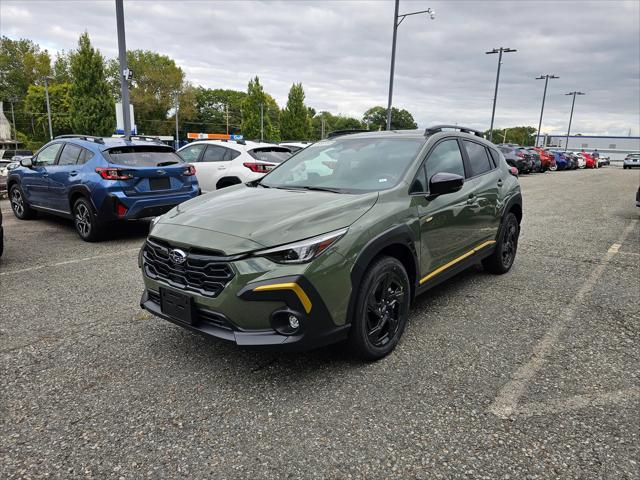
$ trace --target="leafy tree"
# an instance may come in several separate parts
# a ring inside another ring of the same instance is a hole
[[[90,42],[89,35],[85,32],[80,36],[78,49],[72,53],[70,62],[72,82],[70,107],[71,121],[71,126],[75,133],[104,136],[113,134],[115,125],[115,114],[114,101],[111,95],[108,84],[105,78],[104,65],[104,60],[99,51],[93,48]]]
[[[375,106],[366,111],[363,117],[363,123],[367,124],[369,130],[386,130],[387,109],[381,106]],[[397,109],[396,107],[392,107],[391,125],[393,129],[397,130],[412,129],[416,129],[417,126],[411,113],[404,109]]]
[[[520,126],[516,127],[512,127],[504,129],[493,129],[493,142],[497,144],[500,143],[512,143],[524,146],[533,146],[535,143],[536,128],[529,126]],[[485,138],[489,139],[489,129],[484,134]]]
[[[309,110],[304,104],[305,94],[301,83],[297,84],[293,83],[288,96],[288,101],[286,107],[282,110],[281,117],[280,129],[283,136],[290,139],[308,139],[310,135],[311,124],[309,116]]]
[[[322,139],[322,124],[324,120],[324,134],[325,138],[329,132],[337,130],[354,129],[365,129],[365,127],[360,120],[355,118],[341,115],[333,115],[327,111],[323,111],[312,118],[311,122],[312,124],[311,139],[314,140]]]
[[[0,72],[4,73],[0,77],[0,98],[5,99],[15,98],[21,99],[25,96],[30,85],[42,83],[42,78],[51,73],[51,61],[47,50],[41,51],[39,45],[28,39],[12,40],[4,36],[0,40]]]
[[[54,135],[72,133],[70,109],[71,101],[70,91],[72,85],[68,83],[54,84],[49,85],[49,97],[51,110],[52,128]],[[33,118],[33,126],[32,137],[36,140],[48,140],[48,118],[46,112],[46,103],[45,90],[44,86],[35,85],[31,85],[28,90],[24,103],[24,111]]]
[[[192,131],[215,133],[226,133],[227,119],[227,111],[229,118],[229,134],[237,134],[241,132],[242,112],[242,103],[247,95],[245,92],[225,89],[207,89],[202,87],[198,87],[195,92],[195,104],[196,114],[191,124]]]
[[[63,50],[57,53],[53,68],[53,78],[54,82],[59,83],[71,83],[70,59],[70,55]]]
[[[270,141],[279,141],[279,131],[274,125],[278,124],[279,109],[273,97],[265,93],[257,76],[249,81],[247,95],[242,103],[242,118],[241,129],[245,138],[250,139],[259,139],[261,132],[261,105],[264,112],[263,118],[264,128],[264,139]]]

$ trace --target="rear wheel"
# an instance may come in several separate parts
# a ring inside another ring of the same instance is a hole
[[[37,212],[31,208],[25,198],[21,189],[18,185],[13,185],[10,190],[9,194],[11,207],[14,214],[18,219],[25,220],[31,219],[36,217]]]
[[[73,208],[74,222],[76,230],[81,239],[88,242],[92,242],[100,240],[102,233],[101,226],[90,202],[84,198],[79,198],[75,203]]]
[[[367,360],[377,360],[389,354],[396,346],[402,334],[407,322],[410,298],[410,288],[409,279],[405,269],[401,262],[395,258],[384,256],[371,265],[365,274],[359,287],[355,314],[349,335],[349,344],[353,352],[360,357]]]
[[[505,217],[494,252],[488,257],[482,260],[483,267],[489,272],[497,274],[503,274],[509,271],[515,259],[517,248],[519,233],[519,226],[517,217],[511,212]]]

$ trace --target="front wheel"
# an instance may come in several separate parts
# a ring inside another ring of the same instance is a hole
[[[31,208],[25,198],[21,189],[18,185],[13,185],[10,190],[9,196],[10,200],[11,207],[15,217],[21,220],[26,220],[34,218],[36,215],[36,211]]]
[[[358,356],[366,360],[378,360],[389,354],[396,346],[403,332],[407,321],[410,301],[410,285],[407,273],[402,263],[394,257],[385,256],[380,258],[371,265],[365,274],[359,287],[355,313],[348,339],[351,350]]]
[[[80,198],[75,202],[73,210],[74,220],[74,224],[77,232],[81,239],[88,242],[92,242],[100,240],[101,236],[101,226],[98,221],[97,215],[94,214],[93,208],[90,202],[84,198]]]
[[[503,274],[508,272],[512,266],[516,256],[520,228],[515,214],[509,212],[505,218],[493,253],[488,257],[482,260],[483,267],[488,271],[495,274]]]

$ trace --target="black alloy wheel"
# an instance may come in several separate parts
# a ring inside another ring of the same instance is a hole
[[[504,274],[510,270],[514,262],[517,250],[518,240],[520,228],[517,218],[514,213],[509,212],[505,217],[492,254],[482,260],[483,267],[489,272],[497,274]]]

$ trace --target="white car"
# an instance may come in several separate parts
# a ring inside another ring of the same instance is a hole
[[[573,152],[577,159],[578,163],[578,168],[583,169],[586,167],[586,162],[581,152]]]
[[[260,178],[292,155],[290,149],[282,146],[266,143],[238,140],[203,140],[193,142],[179,149],[177,153],[184,161],[195,166],[197,179],[203,194],[236,184],[249,182]]]
[[[284,142],[280,142],[279,145],[289,148],[292,153],[296,153],[312,144],[314,142],[304,141],[286,141]]]

